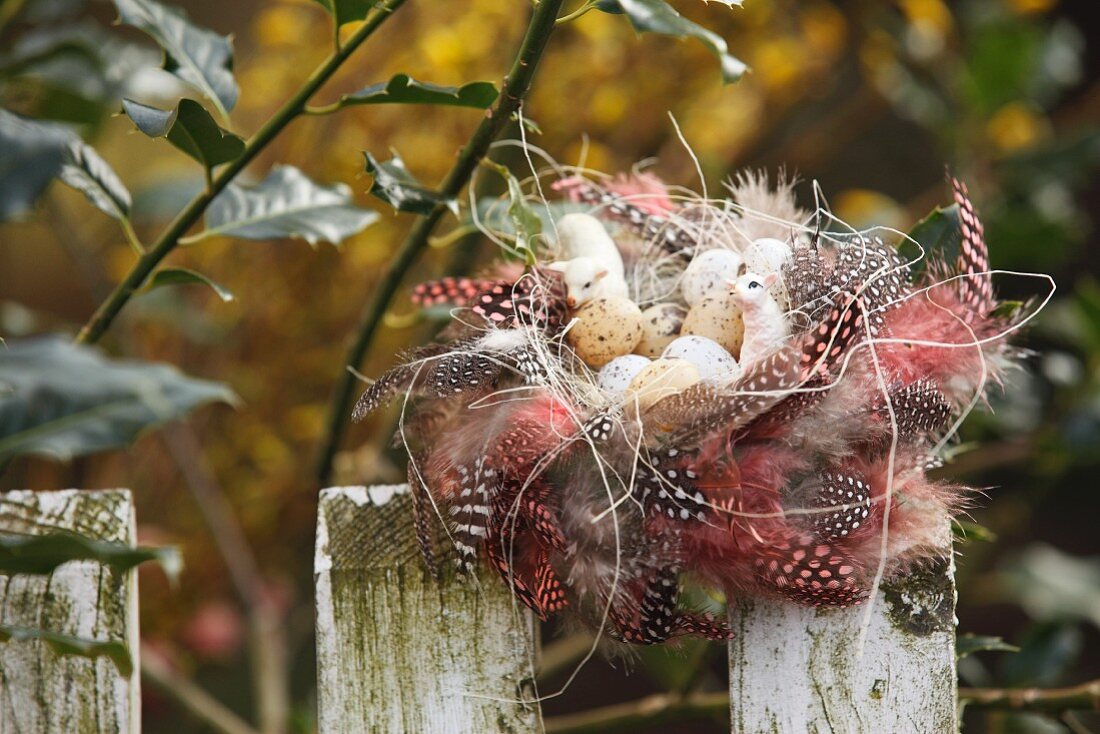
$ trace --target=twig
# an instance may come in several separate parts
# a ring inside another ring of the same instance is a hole
[[[120,311],[143,284],[159,263],[179,245],[179,240],[202,215],[211,202],[287,125],[301,114],[307,102],[367,38],[397,9],[403,4],[406,0],[386,0],[364,24],[358,28],[345,45],[334,51],[310,76],[299,89],[256,133],[247,143],[241,156],[228,164],[211,180],[206,188],[192,199],[148,250],[137,261],[126,276],[99,307],[77,336],[77,343],[94,343],[104,334]]]
[[[262,593],[262,580],[252,551],[217,480],[213,477],[204,461],[201,448],[193,432],[186,425],[170,424],[162,428],[164,442],[185,480],[228,568],[235,590],[243,605],[247,607],[259,606]]]
[[[635,701],[600,708],[581,713],[548,718],[545,722],[545,731],[549,734],[582,734],[624,731],[636,732],[645,727],[688,720],[728,715],[730,707],[729,691],[686,695],[672,694],[657,694]]]
[[[1070,687],[1054,688],[960,688],[958,695],[960,701],[970,708],[1041,712],[1061,712],[1069,710],[1093,710],[1100,711],[1100,678]]]
[[[289,714],[289,687],[286,642],[278,614],[264,596],[263,580],[251,548],[219,483],[206,466],[200,446],[193,431],[184,424],[171,424],[162,429],[164,442],[182,474],[225,562],[235,589],[247,616],[249,628],[249,650],[258,723],[265,734],[280,734],[286,730]]]
[[[449,209],[442,201],[427,215],[417,222],[395,254],[388,269],[382,277],[365,308],[331,402],[326,431],[321,447],[316,473],[320,486],[325,485],[330,477],[333,461],[345,430],[348,410],[357,379],[346,367],[359,367],[387,308],[407,271],[427,244],[434,229]],[[465,186],[492,143],[519,108],[529,89],[534,74],[555,26],[555,20],[564,0],[542,0],[535,9],[496,106],[482,121],[467,144],[462,149],[454,166],[438,190],[443,202],[455,199]]]
[[[141,672],[143,677],[192,716],[220,734],[260,734],[228,708],[190,680],[176,673],[160,655],[143,645],[141,651]]]

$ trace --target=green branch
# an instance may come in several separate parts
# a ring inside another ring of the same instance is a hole
[[[440,198],[445,202],[456,198],[468,182],[472,174],[506,124],[519,109],[529,90],[533,77],[555,25],[563,0],[543,0],[536,7],[495,108],[485,117],[468,142],[462,149],[454,166],[439,188]],[[434,229],[449,209],[441,202],[414,226],[394,256],[389,267],[378,284],[361,317],[354,341],[345,360],[345,366],[356,370],[362,362],[388,306],[406,273],[428,242]],[[333,461],[344,433],[350,405],[357,380],[350,370],[344,369],[341,375],[332,400],[316,473],[320,485],[324,486],[330,477]]]
[[[371,36],[392,13],[404,4],[405,0],[387,0],[355,32],[344,45],[335,50],[310,76],[299,89],[256,133],[248,142],[241,156],[226,165],[208,184],[176,217],[157,240],[137,261],[126,276],[99,307],[77,336],[77,343],[94,343],[105,333],[121,310],[142,286],[160,262],[178,246],[182,237],[202,216],[212,201],[290,122],[302,114],[307,102],[367,38]]]

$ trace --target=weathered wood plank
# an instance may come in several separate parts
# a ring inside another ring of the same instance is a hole
[[[140,726],[138,655],[137,573],[120,573],[94,562],[69,562],[49,576],[0,576],[0,624],[36,627],[80,637],[101,640],[125,640],[135,663],[135,674],[124,679],[109,658],[94,659],[58,655],[38,641],[10,642],[0,646],[0,734],[67,734],[74,732],[101,734],[138,733]],[[0,495],[0,532],[33,535],[65,530],[107,541],[133,543],[136,535],[132,499],[128,490],[79,491],[67,490],[47,492],[13,491]]]
[[[862,653],[859,658],[859,636],[865,620],[865,608],[819,611],[778,601],[744,601],[731,611],[731,622],[738,635],[730,644],[731,730],[737,734],[800,734],[809,733],[878,734],[882,732],[941,734],[957,731],[956,708],[954,563],[951,559],[883,586],[876,598]]]
[[[453,734],[495,732],[532,732],[541,729],[539,707],[516,702],[529,693],[533,664],[534,629],[529,613],[517,610],[512,598],[498,578],[482,577],[479,583],[455,581],[449,568],[442,569],[442,582],[430,578],[419,556],[412,527],[411,499],[406,485],[333,488],[320,493],[315,562],[317,632],[319,733],[324,734],[368,732],[425,732]]]

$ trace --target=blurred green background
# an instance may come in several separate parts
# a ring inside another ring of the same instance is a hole
[[[802,204],[812,206],[811,181],[818,180],[836,215],[857,226],[877,224],[906,229],[935,205],[948,203],[944,165],[966,180],[986,222],[994,268],[1051,273],[1059,287],[1055,300],[1018,342],[1035,354],[964,428],[957,459],[941,473],[984,489],[967,518],[969,539],[959,544],[959,632],[1000,636],[1020,652],[984,652],[962,659],[959,675],[967,686],[1057,686],[1100,677],[1100,241],[1096,230],[1100,201],[1100,16],[1094,0],[746,0],[744,9],[677,0],[681,12],[721,34],[752,70],[738,85],[722,86],[712,54],[696,42],[636,36],[622,17],[592,12],[556,33],[525,112],[542,130],[529,139],[558,160],[614,172],[655,157],[654,171],[671,183],[699,188],[694,166],[668,118],[671,111],[698,158],[711,189],[744,166],[797,174]],[[476,110],[365,107],[295,122],[251,169],[257,181],[273,162],[292,162],[317,180],[347,182],[361,205],[378,208],[384,219],[338,248],[290,242],[209,241],[174,253],[171,264],[196,268],[232,288],[238,299],[227,305],[202,288],[162,289],[136,299],[102,344],[116,354],[171,362],[193,375],[226,382],[244,399],[242,409],[208,408],[187,421],[197,442],[182,458],[154,433],[125,451],[60,464],[20,459],[0,481],[4,487],[131,487],[135,494],[142,541],[180,545],[188,566],[176,591],[155,570],[141,572],[142,637],[233,708],[247,715],[251,704],[245,625],[224,564],[187,487],[183,463],[223,492],[259,560],[266,595],[288,641],[295,731],[313,730],[312,554],[316,492],[310,475],[327,405],[357,314],[411,218],[385,210],[367,196],[361,150],[384,156],[392,146],[423,181],[438,181],[479,120]],[[0,105],[27,115],[76,123],[134,191],[138,232],[151,237],[203,183],[194,166],[167,146],[137,134],[118,112],[121,95],[147,97],[165,84],[156,71],[132,72],[158,62],[156,51],[133,29],[112,28],[110,4],[75,0],[29,0],[0,36],[5,54],[42,30],[67,31],[96,51],[87,58],[0,75]],[[76,193],[54,184],[30,221],[0,225],[0,333],[9,338],[46,331],[74,332],[131,264],[133,255],[113,225]],[[499,79],[527,19],[523,1],[411,2],[345,67],[319,98],[321,102],[400,72],[443,84]],[[195,22],[236,36],[236,72],[242,91],[233,127],[253,131],[329,51],[331,28],[325,12],[309,0],[181,1]],[[689,646],[679,651],[649,650],[634,661],[592,662],[568,691],[543,707],[548,715],[621,701],[670,687],[697,666],[703,687],[721,688],[725,665],[721,649]],[[405,474],[380,421],[357,426],[337,463],[337,483],[399,482]],[[1100,731],[1097,714],[1044,717],[971,712],[966,732]],[[432,326],[398,318],[379,337],[363,371],[375,376],[391,364],[396,350],[426,338]],[[492,256],[489,244],[463,241],[462,250],[433,248],[416,269],[416,281]],[[200,731],[154,691],[145,691],[146,731]],[[998,290],[1009,299],[1041,294],[1041,281],[1001,276]],[[704,721],[653,729],[657,731],[721,731],[721,724]],[[504,150],[495,156],[521,170],[522,157]],[[413,310],[401,300],[394,316]]]

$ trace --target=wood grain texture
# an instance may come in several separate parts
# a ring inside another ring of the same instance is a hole
[[[530,614],[515,608],[514,601],[499,579],[486,574],[476,581],[456,581],[449,568],[442,569],[441,582],[431,578],[418,554],[412,524],[411,498],[406,485],[332,488],[320,493],[315,562],[316,582],[319,732],[323,734],[362,732],[428,732],[447,734],[540,731],[541,723],[537,705],[517,703],[530,696],[534,657],[534,627]]]
[[[730,643],[731,729],[737,734],[864,734],[895,733],[940,734],[957,731],[956,708],[954,564],[949,550],[944,561],[884,585],[875,600],[861,658],[859,654],[859,636],[865,620],[866,607],[843,610],[816,610],[780,601],[744,601],[731,610],[731,623],[738,636]]]
[[[137,733],[140,728],[140,693],[138,673],[124,679],[109,658],[90,659],[58,655],[38,641],[10,642],[0,645],[0,734],[67,734],[75,732],[94,734]],[[137,576],[134,572],[121,573],[94,562],[69,562],[49,576],[0,576],[0,624],[34,627],[90,639],[125,641],[138,668]],[[73,531],[92,538],[132,544],[136,538],[132,499],[128,490],[79,491],[67,490],[47,492],[14,491],[0,494],[0,533],[38,535],[60,530]]]

